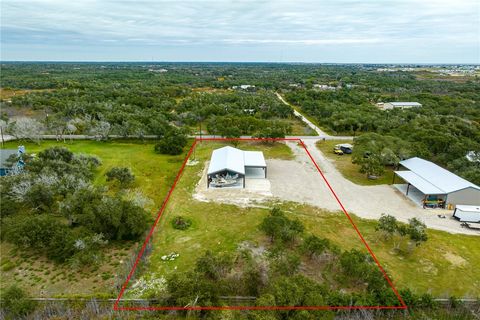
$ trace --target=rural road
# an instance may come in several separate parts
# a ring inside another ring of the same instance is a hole
[[[295,109],[295,107],[289,103],[277,92],[275,92],[275,93],[279,100],[280,100],[286,105],[287,105],[293,109],[295,116],[299,117],[302,121],[306,124],[317,133],[318,136],[325,137],[332,137],[323,131],[317,126],[307,119],[305,116]]]

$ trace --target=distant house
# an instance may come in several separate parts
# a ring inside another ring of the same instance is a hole
[[[16,155],[18,154],[17,150],[13,149],[3,149],[1,150],[0,151],[0,176],[4,176],[8,174],[12,169],[12,165],[7,163],[8,157],[9,159],[12,155]]]
[[[163,69],[148,69],[149,72],[159,73],[163,73],[168,72],[168,70],[166,69],[161,68]]]
[[[255,85],[241,85],[239,86],[233,86],[232,89],[237,90],[237,89],[246,90],[250,90],[255,89]]]
[[[422,107],[422,104],[421,104],[417,102],[387,102],[385,103],[378,103],[377,106],[382,109],[385,110],[395,109],[397,108],[402,109],[417,108]]]
[[[337,89],[338,88],[333,86],[322,84],[314,84],[313,87],[315,89],[326,91],[330,90],[333,91]]]

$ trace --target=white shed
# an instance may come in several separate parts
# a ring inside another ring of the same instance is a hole
[[[213,151],[207,174],[207,188],[210,184],[210,181],[215,177],[223,175],[232,174],[238,175],[240,179],[243,179],[243,187],[245,187],[245,177],[255,169],[263,170],[264,179],[267,177],[267,168],[263,153],[259,151],[245,151],[228,146],[222,148],[216,149]]]

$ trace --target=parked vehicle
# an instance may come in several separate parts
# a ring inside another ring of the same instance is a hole
[[[335,146],[333,152],[338,155],[342,155],[344,154],[343,150],[340,149],[342,148]]]
[[[334,153],[339,154],[351,154],[353,149],[353,146],[350,144],[339,144],[334,147]],[[338,152],[341,151],[341,153]]]

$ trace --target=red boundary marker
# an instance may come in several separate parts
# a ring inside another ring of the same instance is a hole
[[[150,311],[173,310],[357,310],[361,309],[380,310],[404,310],[408,308],[407,306],[373,252],[340,200],[336,193],[315,161],[311,154],[302,140],[298,138],[274,138],[272,139],[258,138],[196,138],[188,152],[179,171],[176,176],[173,184],[169,190],[157,214],[155,221],[146,238],[138,254],[132,269],[129,273],[112,308],[116,311]],[[401,304],[401,306],[212,306],[208,307],[196,306],[189,307],[167,306],[127,307],[118,306],[129,282],[135,271],[149,241],[165,209],[169,199],[174,190],[193,151],[199,141],[234,141],[232,140],[243,141],[297,141],[304,149],[325,182],[361,240]]]

